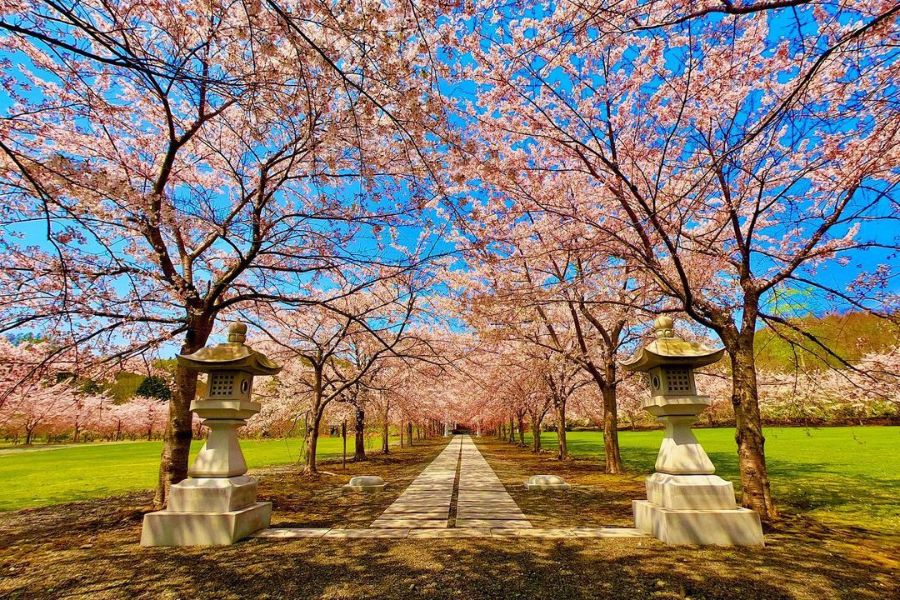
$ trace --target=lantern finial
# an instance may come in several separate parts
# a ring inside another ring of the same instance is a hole
[[[244,343],[246,340],[247,325],[241,322],[230,324],[228,331],[228,343]]]
[[[661,315],[654,320],[653,328],[657,338],[670,338],[674,337],[674,321],[671,316]]]

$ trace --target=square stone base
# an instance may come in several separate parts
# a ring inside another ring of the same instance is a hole
[[[179,513],[165,510],[146,514],[144,517],[141,540],[141,546],[189,546],[230,545],[245,537],[269,526],[272,508],[271,502],[253,504],[243,509],[227,512],[210,513],[190,512]]]
[[[732,510],[737,508],[732,483],[714,475],[674,475],[662,473],[655,473],[646,480],[647,498],[649,502],[660,507],[671,509],[690,510]]]
[[[238,476],[227,478],[198,478],[190,477],[171,487],[167,509],[171,512],[182,513],[227,513],[236,511],[254,504],[256,500],[257,482],[248,476]]]
[[[633,500],[633,508],[636,528],[646,532],[670,545],[763,546],[764,540],[759,516],[753,511],[743,508],[716,510],[692,510],[663,508],[646,500]]]

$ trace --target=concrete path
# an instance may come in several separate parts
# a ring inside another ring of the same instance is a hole
[[[452,439],[448,445],[438,456],[410,485],[388,509],[371,524],[371,528],[409,528],[413,529],[426,528],[444,528],[448,527],[452,499],[462,440],[457,436]]]
[[[458,470],[459,474],[455,520],[455,528],[530,528],[531,524],[526,518],[469,436],[454,436],[450,443],[432,463],[419,475],[393,504],[371,524],[371,528],[439,529],[449,527],[451,520],[451,505]]]
[[[469,436],[463,436],[461,444],[460,474],[459,479],[456,521],[456,528],[531,528],[532,526],[475,445]]]

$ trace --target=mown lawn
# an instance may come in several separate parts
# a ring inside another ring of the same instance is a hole
[[[162,442],[133,442],[84,444],[76,446],[48,447],[38,445],[33,448],[6,449],[0,454],[0,512],[104,497],[127,492],[149,489],[155,486]],[[287,439],[243,440],[241,444],[247,462],[251,469],[297,462],[302,441],[299,437]],[[341,457],[342,441],[340,437],[320,437],[317,455],[321,458]],[[381,449],[380,437],[374,436],[367,441],[367,449]],[[354,439],[348,435],[347,448],[349,457],[354,451]],[[198,452],[203,441],[194,441],[191,454]]]
[[[798,512],[803,512],[825,523],[862,527],[890,533],[900,531],[900,427],[872,427],[782,428],[765,428],[767,461],[776,502]],[[697,436],[716,466],[719,475],[734,482],[736,491],[740,490],[734,429],[695,429]],[[623,460],[629,470],[652,472],[663,431],[619,432]],[[568,432],[569,453],[575,456],[595,456],[600,460],[603,455],[602,432]],[[548,432],[541,435],[544,449],[556,449],[556,434]]]

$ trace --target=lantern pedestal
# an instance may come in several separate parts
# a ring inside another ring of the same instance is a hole
[[[643,407],[666,425],[666,432],[656,463],[656,472],[646,480],[647,500],[634,500],[633,507],[636,527],[671,545],[764,545],[764,540],[760,521],[756,512],[736,506],[733,484],[713,474],[715,467],[690,429],[697,416],[708,404],[708,398],[701,396],[663,397],[654,395]]]
[[[145,515],[140,545],[153,546],[230,545],[270,525],[272,504],[256,502],[257,481],[245,475],[247,469],[237,435],[237,429],[245,424],[245,419],[259,410],[259,404],[249,403],[229,409],[218,402],[195,401],[191,408],[202,417],[213,415],[221,417],[234,416],[239,418],[206,418],[203,422],[210,430],[206,443],[189,470],[189,478],[171,487],[167,509]]]

